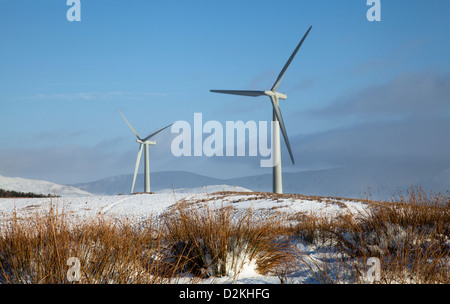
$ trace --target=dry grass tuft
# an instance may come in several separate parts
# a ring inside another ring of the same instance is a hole
[[[295,248],[288,242],[288,238],[283,233],[281,218],[273,216],[264,219],[256,218],[250,209],[236,218],[231,206],[211,210],[208,206],[200,209],[192,205],[178,204],[175,212],[172,213],[164,218],[164,238],[169,244],[169,249],[174,258],[182,260],[187,270],[197,276],[203,277],[216,276],[237,276],[244,267],[250,267],[254,265],[256,271],[262,274],[267,274],[287,265],[295,256]]]

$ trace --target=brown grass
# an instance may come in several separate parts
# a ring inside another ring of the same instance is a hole
[[[398,197],[389,203],[383,202],[372,204],[372,208],[366,213],[362,213],[337,219],[321,218],[314,216],[305,216],[296,228],[296,234],[302,237],[304,241],[317,244],[328,244],[329,253],[327,262],[331,259],[338,263],[312,263],[310,267],[315,269],[316,278],[319,282],[328,283],[342,282],[363,283],[367,282],[367,261],[371,258],[379,259],[381,266],[381,276],[378,283],[450,283],[450,207],[449,198],[438,194],[427,194],[419,188],[412,188],[409,192]]]
[[[288,263],[294,259],[296,254],[295,249],[285,236],[281,218],[274,216],[262,219],[255,217],[252,211],[248,210],[236,218],[231,206],[211,210],[208,206],[200,209],[192,205],[178,204],[175,211],[164,218],[164,238],[170,245],[170,250],[175,258],[182,259],[189,271],[200,277],[234,275],[239,274],[243,267],[251,263],[255,263],[255,270],[262,274],[266,274],[287,266]]]
[[[9,222],[3,222],[0,228],[0,283],[70,283],[68,273],[73,265],[68,264],[69,258],[76,257],[81,262],[79,283],[144,283],[201,282],[203,278],[228,276],[235,280],[243,269],[252,269],[261,274],[278,276],[281,282],[289,282],[289,275],[300,269],[308,268],[312,281],[322,283],[367,283],[368,263],[369,258],[377,258],[381,264],[379,283],[450,283],[450,207],[449,198],[438,194],[427,194],[419,188],[412,188],[409,192],[389,202],[364,201],[370,207],[366,213],[353,214],[345,213],[335,218],[310,214],[300,214],[284,216],[274,210],[267,214],[256,213],[249,209],[239,213],[231,207],[236,200],[271,198],[280,201],[287,199],[315,200],[315,197],[253,193],[216,193],[199,202],[180,202],[171,208],[157,220],[151,218],[140,224],[114,220],[100,216],[83,220],[72,218],[70,214],[53,206],[43,214],[37,212],[33,218],[20,219],[15,212]],[[300,241],[315,248],[315,259],[298,251],[296,244]],[[221,199],[232,204],[210,208],[211,201]],[[321,198],[322,202],[336,203],[337,198]]]
[[[99,216],[95,219],[70,221],[67,213],[58,211],[52,206],[45,215],[36,213],[35,217],[25,220],[13,215],[12,220],[0,227],[0,283],[69,283],[68,274],[71,264],[67,265],[70,257],[79,258],[81,265],[80,269],[81,273],[80,283],[162,283],[168,281],[167,277],[155,276],[154,273],[166,273],[172,270],[151,259],[151,253],[154,248],[159,246],[158,236],[151,222],[147,222],[144,227],[137,228],[129,223],[120,223]]]
[[[273,217],[262,220],[255,218],[250,210],[238,218],[234,216],[231,208],[221,208],[213,210],[180,203],[162,217],[162,221],[147,220],[143,226],[138,227],[131,223],[114,221],[100,216],[80,221],[71,219],[65,211],[59,212],[53,206],[44,214],[37,213],[34,217],[26,220],[18,218],[16,214],[0,228],[0,283],[70,283],[68,272],[72,264],[68,264],[70,257],[76,257],[81,263],[81,274],[80,283],[168,283],[180,280],[196,282],[201,278],[227,275],[235,279],[243,267],[254,265],[256,271],[265,274],[276,271],[291,261],[295,256],[294,248],[277,229],[280,220]]]

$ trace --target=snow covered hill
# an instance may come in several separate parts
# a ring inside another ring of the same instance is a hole
[[[150,194],[121,195],[107,196],[85,196],[53,198],[0,199],[0,223],[7,223],[13,213],[17,214],[18,218],[25,219],[41,212],[45,214],[51,206],[56,207],[70,215],[74,219],[81,219],[94,218],[100,215],[120,221],[123,219],[138,224],[146,221],[150,217],[158,218],[181,200],[201,205],[207,205],[211,208],[219,208],[229,205],[238,213],[253,210],[255,216],[261,216],[262,220],[267,214],[276,211],[280,214],[315,213],[330,216],[334,218],[349,212],[356,212],[365,210],[367,206],[362,202],[347,200],[337,200],[327,199],[326,201],[316,200],[298,196],[294,197],[287,196],[275,198],[263,193],[243,192],[213,192],[221,187],[208,190],[197,188],[197,194],[193,188],[190,193],[186,192],[174,193],[169,192]],[[238,283],[252,284],[257,283],[279,283],[280,279],[275,275],[265,275],[259,274],[254,270],[255,264],[251,264],[240,273]],[[321,258],[321,252],[316,250],[315,245],[309,245],[305,243],[299,243],[298,247],[312,259]],[[310,279],[310,274],[306,269],[301,269],[293,277],[294,282],[305,282]],[[226,276],[221,278],[215,278],[216,282],[227,282],[232,278]]]
[[[204,194],[224,191],[239,192],[253,192],[250,190],[242,187],[226,185],[210,185],[206,186],[191,188],[179,188],[175,189],[173,188],[163,189],[156,192],[156,193],[161,194],[166,193],[170,194],[171,193],[184,193],[189,194],[200,193],[204,193]]]
[[[389,200],[395,193],[407,191],[411,185],[421,186],[427,191],[437,191],[439,185],[439,190],[444,192],[450,190],[450,174],[440,174],[441,169],[425,168],[407,170],[396,170],[391,167],[369,166],[339,168],[291,173],[283,172],[283,189],[285,193],[291,193],[309,195],[345,197],[360,199],[370,197],[376,199]],[[211,185],[226,185],[240,187],[254,191],[272,192],[272,173],[228,179],[219,179],[183,171],[171,171],[169,172],[151,172],[151,190],[157,192],[166,189],[195,188],[207,187]],[[126,194],[130,193],[133,175],[132,174],[112,177],[93,182],[71,185],[97,195],[105,195]],[[135,192],[143,192],[144,179],[142,174],[137,177]]]
[[[420,186],[427,192],[440,192],[446,194],[450,191],[450,171],[437,168],[412,168],[408,171],[404,170],[395,171],[392,167],[374,166],[367,166],[351,167],[299,172],[283,172],[283,187],[284,193],[324,196],[345,197],[359,199],[368,197],[373,199],[390,200],[393,195],[409,190],[410,186]],[[168,172],[151,172],[151,191],[156,193],[163,192],[182,192],[203,191],[215,188],[220,190],[241,191],[251,191],[272,192],[272,173],[228,179],[220,179],[183,171],[170,171]],[[69,185],[58,185],[50,182],[18,178],[0,177],[0,188],[23,192],[33,192],[39,194],[53,194],[63,196],[109,195],[130,194],[133,176],[130,174],[111,177],[96,181]],[[134,192],[143,192],[144,177],[141,173],[137,178]]]
[[[21,216],[33,215],[37,211],[46,211],[51,205],[59,207],[74,216],[89,217],[94,217],[100,214],[117,218],[125,218],[136,221],[152,216],[159,216],[179,201],[183,200],[193,202],[208,202],[210,208],[219,208],[230,203],[237,210],[245,211],[252,208],[255,212],[274,211],[293,214],[298,212],[317,213],[337,216],[342,213],[362,211],[368,206],[363,202],[341,199],[313,200],[307,197],[291,197],[287,194],[285,198],[273,198],[263,193],[259,193],[246,191],[242,192],[237,188],[238,192],[215,192],[221,188],[206,190],[198,188],[196,193],[195,188],[188,192],[169,192],[150,194],[116,195],[110,196],[85,196],[50,198],[34,198],[20,199],[0,198],[0,221],[9,217],[15,209]]]
[[[71,186],[55,184],[47,181],[27,179],[18,177],[5,177],[0,175],[0,189],[12,191],[23,192],[27,193],[31,192],[36,194],[64,196],[87,196],[92,194],[88,192]]]

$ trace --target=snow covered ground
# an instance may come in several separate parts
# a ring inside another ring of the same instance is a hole
[[[322,200],[317,200],[295,197],[272,198],[241,188],[222,185],[192,189],[169,189],[153,194],[143,194],[104,196],[91,195],[53,198],[6,198],[0,199],[0,221],[5,223],[15,211],[22,218],[34,215],[38,212],[45,212],[52,205],[64,210],[74,216],[85,218],[100,214],[117,219],[126,219],[138,222],[152,216],[159,216],[178,201],[182,200],[194,202],[202,200],[212,208],[232,205],[237,212],[244,211],[250,208],[256,213],[275,212],[282,214],[293,214],[298,212],[319,214],[336,217],[344,213],[361,211],[367,208],[366,204],[357,201],[332,199]],[[237,283],[280,283],[280,278],[273,276],[264,276],[255,272],[253,263],[248,263],[241,272]],[[324,253],[314,245],[298,241],[297,246],[311,261],[321,261]],[[311,273],[306,265],[298,270],[289,278],[294,282],[309,282]],[[231,278],[213,278],[214,282],[225,282]],[[215,191],[225,191],[232,190],[240,192],[224,194]]]
[[[236,209],[246,210],[250,208],[255,211],[266,211],[275,210],[279,212],[292,214],[298,212],[313,213],[331,216],[337,216],[342,213],[363,211],[367,207],[365,203],[352,200],[338,200],[340,199],[322,201],[306,199],[290,198],[277,199],[265,198],[259,198],[257,194],[253,195],[249,190],[243,188],[222,185],[202,188],[186,189],[169,189],[153,194],[144,194],[101,196],[92,195],[82,196],[42,198],[0,198],[0,220],[6,220],[15,210],[19,216],[33,215],[38,210],[46,211],[52,205],[62,208],[74,215],[85,217],[93,216],[100,214],[111,216],[115,218],[133,218],[137,220],[151,216],[159,216],[178,201],[183,199],[187,201],[195,201],[207,198],[211,207],[219,207],[230,204]],[[219,191],[229,191],[233,188],[237,195],[223,195],[215,194]],[[244,195],[238,195],[242,192],[248,192]]]

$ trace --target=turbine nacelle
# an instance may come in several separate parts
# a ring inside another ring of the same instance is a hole
[[[287,95],[285,94],[274,91],[272,91],[268,90],[270,91],[264,91],[264,94],[270,97],[276,97],[274,98],[279,99],[286,100],[287,99]]]
[[[156,145],[156,141],[152,141],[146,140],[148,141],[139,140],[139,139],[135,141],[138,143],[143,144]]]

